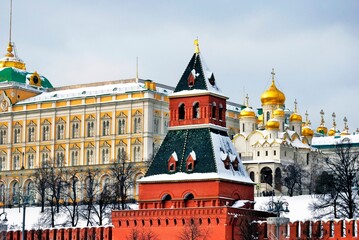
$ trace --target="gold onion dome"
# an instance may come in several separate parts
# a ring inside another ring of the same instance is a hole
[[[314,134],[314,132],[311,127],[307,125],[308,126],[304,126],[302,129],[302,135],[306,137],[312,137]]]
[[[342,132],[340,134],[341,136],[350,135],[348,126],[347,122],[347,118],[345,116],[343,120],[344,122],[344,128]]]
[[[253,109],[249,107],[248,99],[249,100],[248,94],[247,93],[246,100],[246,108],[245,108],[242,110],[241,111],[239,116],[240,118],[245,117],[255,117],[255,113]]]
[[[314,136],[314,132],[312,128],[311,127],[311,123],[308,119],[308,114],[307,110],[305,114],[306,116],[306,120],[305,125],[302,129],[302,136],[308,137],[312,137]]]
[[[255,117],[255,112],[253,111],[254,110],[248,107],[247,107],[242,110],[241,111],[239,115],[241,118],[244,117]]]
[[[316,132],[319,133],[326,135],[327,135],[328,130],[327,127],[324,126],[324,111],[322,110],[320,111],[321,117],[321,122],[319,127],[317,127]]]
[[[321,126],[317,127],[316,131],[319,133],[321,133],[325,135],[326,135],[328,130],[327,129],[325,126]]]
[[[269,130],[278,130],[280,126],[280,124],[278,120],[274,118],[272,118],[268,120],[266,124],[266,129]]]
[[[297,108],[297,102],[295,99],[294,104],[295,104],[294,111],[295,112],[290,115],[290,122],[302,122],[302,117],[299,113],[298,115]]]
[[[285,101],[285,97],[284,93],[279,90],[276,86],[274,80],[274,74],[275,76],[274,69],[273,68],[272,75],[272,83],[270,87],[263,93],[262,92],[261,99],[262,105],[283,105]]]
[[[333,128],[331,128],[328,132],[328,136],[334,136],[336,132],[337,131]]]
[[[278,107],[275,111],[274,109],[273,115],[276,117],[284,117],[285,115],[285,113],[283,109],[279,108]]]

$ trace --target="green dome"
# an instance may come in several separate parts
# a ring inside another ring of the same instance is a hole
[[[6,67],[8,68],[1,68],[0,71],[0,83],[7,82],[15,82],[23,84],[29,85],[29,81],[30,77],[33,73],[11,67]],[[41,80],[41,87],[46,89],[53,88],[52,84],[50,83],[48,79],[42,76],[40,76]]]

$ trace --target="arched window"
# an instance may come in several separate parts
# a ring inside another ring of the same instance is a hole
[[[266,120],[267,122],[270,118],[270,112],[268,110],[266,113]]]
[[[217,103],[213,102],[212,107],[212,118],[214,118],[215,120],[216,116],[216,110],[217,112],[216,108],[216,104]]]
[[[185,104],[182,103],[179,107],[179,120],[184,120],[185,118]]]
[[[223,120],[223,107],[221,103],[219,106],[219,115],[218,119],[221,120]]]
[[[87,137],[93,137],[94,135],[94,121],[91,121],[87,122]]]
[[[250,177],[253,182],[255,181],[255,174],[252,170],[250,173]]]
[[[193,118],[196,119],[200,118],[200,113],[199,104],[197,101],[193,106]]]

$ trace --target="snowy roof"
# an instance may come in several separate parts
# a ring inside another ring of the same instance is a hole
[[[199,53],[194,53],[184,72],[179,81],[175,89],[175,93],[187,90],[187,91],[200,90],[204,90],[224,96],[221,91],[216,82],[213,72],[209,70],[205,63],[201,54]]]
[[[351,144],[355,143],[359,143],[359,134],[355,134],[353,135],[348,135],[336,137],[336,136],[315,137],[313,137],[312,142],[312,146],[333,145],[335,145],[342,142],[344,138],[345,139],[349,139]]]
[[[45,92],[41,94],[31,98],[25,100],[20,102],[19,104],[31,103],[32,102],[51,101],[69,99],[80,98],[84,98],[92,96],[109,95],[114,95],[129,92],[133,92],[146,90],[143,82],[137,82],[133,79],[129,80],[121,80],[113,82],[103,82],[91,84],[78,85],[58,88],[55,88],[54,91],[49,92]],[[172,90],[162,87],[156,87],[156,91],[163,94],[167,95],[172,93]]]
[[[221,132],[217,130],[209,128],[205,128],[199,129],[170,130],[167,134],[161,146],[145,177],[141,179],[141,182],[166,181],[176,181],[208,179],[218,179],[234,181],[250,184],[253,184],[244,168],[242,163],[230,139],[225,132]],[[168,171],[167,160],[175,150],[178,155],[178,163],[174,173]],[[188,173],[185,162],[189,155],[193,156],[195,151],[196,163],[193,169]],[[230,161],[239,160],[237,171],[231,164],[227,170],[223,161],[223,156],[229,156]]]

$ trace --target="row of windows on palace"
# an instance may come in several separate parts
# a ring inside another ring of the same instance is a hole
[[[41,161],[46,162],[54,159],[55,166],[72,166],[83,165],[104,164],[108,164],[115,160],[110,158],[110,153],[111,147],[107,146],[101,147],[100,152],[100,162],[96,162],[95,152],[95,148],[92,146],[85,149],[85,156],[84,163],[80,163],[80,156],[81,152],[79,148],[75,148],[70,150],[70,162],[67,162],[65,158],[65,150],[61,149],[55,151],[55,158],[50,158],[50,151],[46,148],[43,149],[42,153],[40,153]],[[36,163],[35,158],[36,154],[34,150],[27,153],[22,153],[18,151],[14,152],[12,156],[12,160],[11,164],[10,169],[7,169],[6,164],[7,160],[7,156],[6,152],[2,151],[0,153],[0,170],[19,170],[23,167],[27,169],[32,169],[36,167],[35,164]],[[139,162],[142,161],[142,147],[141,143],[137,143],[136,145],[132,146],[132,155],[133,159],[129,161]],[[116,158],[120,160],[122,156],[126,157],[127,155],[126,150],[127,146],[119,146],[117,149],[117,154]]]
[[[61,118],[56,124],[55,134],[56,140],[61,140],[65,139],[66,122]],[[80,138],[81,126],[81,122],[78,118],[74,118],[71,124],[70,138]],[[50,135],[51,123],[46,120],[41,124],[41,141],[47,141],[51,140]],[[94,118],[86,121],[85,130],[85,137],[95,137],[95,129],[96,123]],[[36,142],[36,124],[31,121],[27,127],[27,142]],[[111,119],[102,119],[101,122],[101,136],[111,136]],[[21,124],[17,122],[13,128],[13,143],[16,144],[21,142],[22,130]],[[125,118],[119,118],[117,122],[117,135],[127,134],[126,128],[127,122]],[[133,120],[133,133],[142,133],[142,117],[135,117]],[[0,144],[6,144],[7,142],[8,131],[6,126],[2,125],[0,128]],[[158,117],[154,117],[153,134],[160,134],[161,119]],[[168,121],[164,119],[164,133],[168,132],[167,131],[168,125]]]

